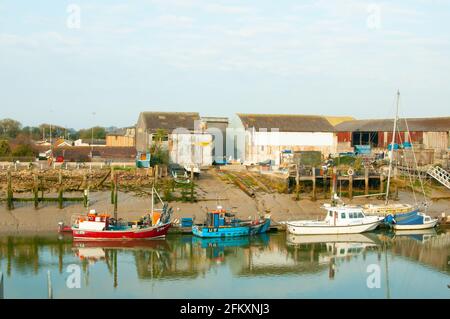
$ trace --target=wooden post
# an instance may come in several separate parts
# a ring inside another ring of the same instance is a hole
[[[4,299],[4,289],[3,274],[4,273],[0,272],[0,299]]]
[[[399,192],[398,185],[396,181],[394,184],[394,188],[395,198],[393,199],[398,200],[399,198],[398,196]]]
[[[50,270],[48,270],[47,275],[48,291],[48,299],[53,299],[53,292],[51,279],[51,275]]]
[[[119,176],[115,175],[115,182],[114,200],[114,217],[117,221],[118,215],[118,177]]]
[[[379,176],[380,182],[380,188],[379,190],[380,194],[384,193],[384,175],[380,174],[380,178]]]
[[[43,178],[41,175],[40,182],[41,196],[41,200],[45,199],[44,198],[44,185]]]
[[[193,202],[194,202],[194,181],[192,178],[190,188],[190,201]]]
[[[332,182],[331,195],[331,199],[335,198],[334,197],[334,195],[337,191],[337,168],[335,167],[333,167],[332,176]]]
[[[58,196],[59,208],[62,209],[64,205],[63,204],[63,184],[62,171],[62,167],[59,171],[59,179],[58,192]]]
[[[33,186],[34,204],[35,209],[38,209],[39,201],[39,194],[38,196],[39,190],[38,178],[37,174],[34,174],[33,179],[34,177]]]
[[[327,186],[327,172],[329,171],[325,170],[323,172],[323,190],[324,198],[326,198]]]
[[[11,172],[8,168],[7,177],[7,206],[8,210],[10,210],[14,209],[13,196],[12,181]]]
[[[369,168],[367,167],[365,167],[365,195],[369,195]]]
[[[111,204],[114,204],[115,185],[114,170],[113,166],[112,168],[111,166],[111,176],[110,174],[111,178]]]
[[[300,177],[299,166],[300,165],[296,164],[296,180],[295,178],[296,182],[296,200],[299,200],[300,198]]]
[[[155,165],[154,170],[154,183],[156,189],[156,187],[158,182],[159,172],[159,166],[157,165]]]
[[[315,201],[316,199],[316,170],[314,166],[312,168],[312,179],[313,185],[312,196],[312,200]]]
[[[354,198],[353,197],[353,175],[349,175],[349,194],[348,194],[350,199]]]

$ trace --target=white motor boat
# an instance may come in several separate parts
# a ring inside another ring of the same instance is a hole
[[[384,219],[384,217],[372,216],[365,216],[363,208],[359,206],[348,206],[344,205],[334,206],[326,204],[322,207],[327,211],[327,215],[325,219],[321,221],[306,220],[302,221],[291,221],[286,223],[288,232],[292,234],[301,235],[334,234],[349,234],[362,233],[376,229]]]

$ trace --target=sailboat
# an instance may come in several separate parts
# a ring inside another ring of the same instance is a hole
[[[385,223],[396,230],[407,230],[426,229],[435,227],[437,225],[438,219],[434,219],[422,212],[420,212],[420,208],[417,204],[413,206],[412,205],[408,212],[408,204],[403,206],[403,211],[401,212],[390,212],[385,218]],[[385,203],[384,207],[378,207],[378,211],[382,210],[389,211],[389,192],[392,170],[392,165],[395,146],[399,109],[400,91],[397,92],[396,115],[394,121],[392,140],[392,142],[389,146],[389,167]],[[425,190],[424,192],[422,181],[419,177],[424,197],[426,197]],[[409,135],[409,131],[405,118],[406,127]],[[428,205],[426,202],[423,208],[426,209]],[[414,156],[414,161],[417,167],[415,155]],[[411,143],[412,150],[414,155],[413,145]]]

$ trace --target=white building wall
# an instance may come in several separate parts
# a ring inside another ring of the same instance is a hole
[[[192,164],[196,164],[202,166],[212,165],[212,151],[213,143],[211,134],[195,134],[197,133],[187,134],[184,133],[180,134],[171,134],[169,138],[169,147],[170,161],[181,165]]]
[[[276,166],[280,164],[280,155],[283,150],[300,151],[321,151],[324,156],[328,156],[331,153],[335,153],[337,149],[337,138],[334,133],[322,132],[265,132],[249,131],[246,135],[246,150],[245,163],[256,163],[268,160],[273,160]]]

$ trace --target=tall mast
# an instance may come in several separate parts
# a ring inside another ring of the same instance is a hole
[[[399,104],[400,94],[399,89],[397,93],[396,113],[394,121],[393,134],[392,138],[391,149],[389,153],[389,168],[387,185],[386,196],[385,205],[387,205],[389,200],[388,198],[389,196],[390,181],[391,177],[392,170],[393,152],[394,150],[395,138],[397,127],[398,116],[399,110]]]

